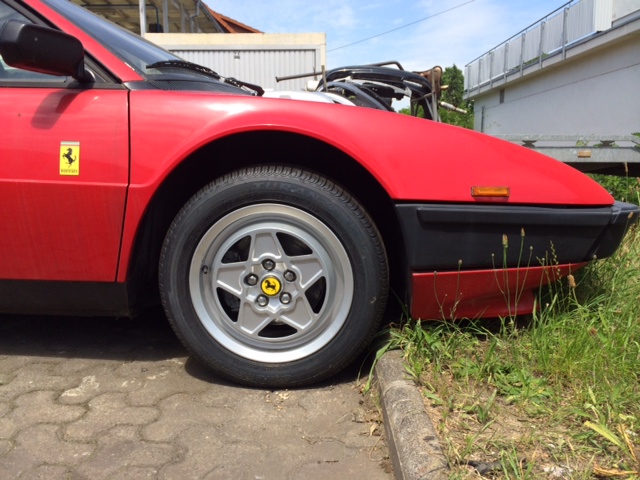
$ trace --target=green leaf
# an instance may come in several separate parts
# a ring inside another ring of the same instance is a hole
[[[608,440],[615,445],[622,449],[625,448],[621,440],[611,431],[606,427],[602,425],[593,423],[594,422],[587,421],[584,425],[590,428],[603,437]]]

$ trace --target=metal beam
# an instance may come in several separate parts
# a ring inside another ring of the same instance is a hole
[[[169,21],[169,5],[168,0],[163,0],[163,32],[168,33],[170,32]]]
[[[146,0],[139,0],[140,25],[140,36],[143,37],[145,36],[147,28],[146,13]]]
[[[584,136],[576,135],[495,135],[495,137],[516,143],[573,166],[581,171],[595,173],[608,173],[622,175],[640,176],[640,137],[629,135],[588,135]]]

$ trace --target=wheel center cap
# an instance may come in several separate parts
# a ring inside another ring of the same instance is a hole
[[[263,279],[261,283],[261,289],[264,294],[268,296],[274,296],[279,294],[282,289],[282,283],[277,277],[273,276],[268,276]]]

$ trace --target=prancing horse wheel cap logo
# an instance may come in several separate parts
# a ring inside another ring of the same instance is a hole
[[[261,287],[262,291],[265,295],[272,296],[278,295],[282,289],[282,285],[279,279],[273,276],[270,276],[263,279],[261,283]]]

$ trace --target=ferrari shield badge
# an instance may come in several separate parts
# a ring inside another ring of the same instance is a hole
[[[69,176],[79,176],[80,147],[80,142],[67,142],[63,141],[60,145],[60,169],[59,171],[60,175]]]

